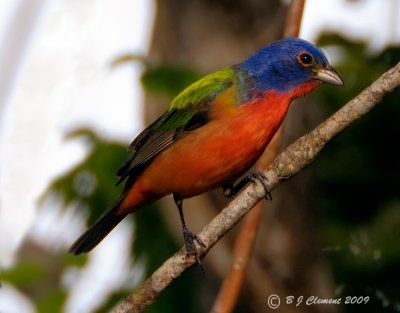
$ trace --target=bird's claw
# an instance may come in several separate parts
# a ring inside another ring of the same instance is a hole
[[[268,180],[264,173],[262,171],[258,170],[253,172],[248,176],[249,181],[253,183],[256,183],[256,181],[259,181],[262,185],[265,191],[265,197],[263,197],[267,200],[272,200],[272,198],[271,191],[266,183],[267,179]]]
[[[201,246],[205,248],[206,246],[202,240],[195,234],[191,233],[186,227],[183,231],[183,234],[186,248],[187,256],[194,256],[196,259],[197,264],[199,264],[201,268],[203,273],[205,273],[204,269],[201,262],[196,246],[195,241]]]
[[[185,243],[188,256],[189,255],[197,255],[197,249],[195,243],[195,241],[200,245],[203,247],[207,247],[206,246],[202,240],[196,235],[191,232],[187,229],[186,228],[183,232]]]

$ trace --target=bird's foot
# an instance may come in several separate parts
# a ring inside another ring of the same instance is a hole
[[[269,188],[266,182],[268,180],[264,173],[260,170],[256,170],[248,175],[247,177],[250,182],[255,183],[258,181],[261,183],[265,191],[265,197],[263,197],[267,200],[272,200],[271,190]]]
[[[196,255],[198,254],[197,249],[195,243],[195,241],[200,245],[205,248],[206,246],[202,240],[196,235],[191,232],[186,228],[183,231],[184,239],[187,252],[188,255]]]
[[[201,262],[196,246],[195,242],[196,242],[200,245],[205,248],[206,246],[202,240],[196,235],[191,232],[186,228],[184,230],[183,228],[183,233],[187,254],[189,256],[194,256],[196,259],[196,261],[200,266],[203,272],[204,274],[205,272]]]

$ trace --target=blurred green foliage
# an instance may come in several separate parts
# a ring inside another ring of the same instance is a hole
[[[56,261],[51,265],[35,257],[27,259],[22,259],[16,263],[13,267],[0,273],[0,281],[9,283],[16,287],[25,294],[30,296],[31,300],[33,300],[36,306],[38,312],[43,313],[61,312],[67,296],[67,294],[60,284],[53,284],[60,278],[59,276],[60,272],[58,271],[60,263],[59,264],[60,257],[56,256],[51,256],[51,259]]]
[[[400,277],[400,246],[397,241],[400,234],[400,164],[397,151],[400,134],[398,124],[400,91],[398,90],[388,96],[371,112],[346,130],[329,143],[314,164],[315,173],[313,193],[310,197],[314,213],[318,216],[324,243],[324,256],[331,266],[335,281],[342,296],[371,296],[369,305],[343,305],[344,312],[387,312],[400,311],[400,285],[395,277]],[[339,58],[335,67],[343,76],[346,87],[339,91],[332,88],[322,88],[316,93],[317,101],[323,105],[326,115],[332,114],[400,60],[400,48],[396,47],[389,48],[377,55],[368,52],[365,43],[350,41],[335,35],[325,35],[319,41],[320,46],[333,48]]]
[[[32,262],[32,260],[27,261],[22,261],[15,265],[7,271],[2,271],[0,274],[0,280],[4,282],[4,281],[11,282],[16,285],[20,286],[27,287],[34,285],[37,281],[42,279],[45,275],[45,270],[42,265],[36,262]]]
[[[157,67],[149,67],[143,74],[141,80],[142,83],[147,92],[157,94],[163,94],[172,97],[176,96],[183,89],[187,86],[199,79],[201,75],[195,71],[189,68],[172,66],[173,65],[161,65]]]
[[[67,135],[67,139],[83,139],[86,145],[90,147],[90,152],[82,162],[63,176],[53,182],[49,189],[48,194],[53,193],[57,195],[61,195],[65,208],[73,203],[78,203],[83,207],[89,207],[89,223],[93,223],[103,212],[106,206],[110,206],[118,196],[121,191],[121,186],[115,187],[116,177],[115,173],[127,156],[127,148],[118,143],[106,141],[102,139],[90,129],[79,129]]]

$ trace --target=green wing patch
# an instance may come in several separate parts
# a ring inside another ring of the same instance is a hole
[[[215,98],[215,96],[228,87],[233,83],[234,76],[234,72],[232,68],[227,68],[207,75],[201,79],[191,85],[181,92],[178,96],[174,98],[170,105],[168,110],[187,108],[195,109],[201,109],[208,105],[209,101]]]

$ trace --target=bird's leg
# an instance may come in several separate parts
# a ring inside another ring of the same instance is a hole
[[[178,198],[175,193],[173,196],[174,198],[175,203],[178,209],[181,221],[184,239],[187,252],[188,255],[194,255],[198,264],[201,265],[200,259],[199,259],[196,246],[195,241],[199,244],[204,247],[206,247],[206,246],[200,238],[196,235],[189,231],[186,225],[184,217],[182,203],[183,205],[183,200]],[[202,268],[203,272],[204,272],[203,266]]]
[[[231,198],[237,195],[242,188],[248,183],[250,182],[250,180],[248,176],[246,176],[235,185],[224,185],[223,188],[223,192],[224,196]]]
[[[223,194],[228,197],[232,197],[236,196],[243,187],[250,182],[255,183],[257,179],[263,186],[265,190],[266,196],[265,194],[265,199],[270,200],[272,200],[271,192],[265,181],[267,179],[263,172],[259,170],[257,170],[253,172],[246,176],[235,185],[227,185],[223,186]]]

